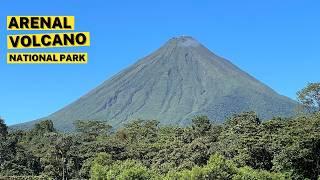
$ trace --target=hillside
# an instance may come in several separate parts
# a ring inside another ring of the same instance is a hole
[[[287,116],[292,115],[296,104],[294,101],[284,96],[280,95],[270,88],[234,65],[229,61],[214,54],[200,43],[191,37],[181,36],[183,37],[172,38],[156,51],[115,75],[76,101],[43,119],[51,119],[58,130],[73,130],[73,122],[76,120],[103,120],[115,127],[119,127],[131,120],[138,119],[154,119],[158,120],[163,124],[188,125],[192,117],[199,114],[208,116],[211,120],[222,121],[224,118],[233,114],[245,111],[255,111],[263,120],[275,116]],[[34,121],[14,126],[14,128],[29,128],[39,120]]]

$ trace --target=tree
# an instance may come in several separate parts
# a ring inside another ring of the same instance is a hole
[[[261,139],[261,123],[257,115],[253,112],[247,112],[232,116],[225,124],[225,128],[221,134],[219,138],[219,142],[218,151],[228,158],[231,159],[239,165],[242,166],[250,166],[254,168],[260,168],[268,170],[272,169],[272,156],[267,149],[267,147]]]
[[[138,179],[142,180],[155,179],[160,179],[156,173],[142,165],[140,162],[132,160],[118,161],[114,162],[113,160],[112,162],[111,156],[105,153],[99,153],[97,157],[94,160],[92,166],[91,175],[91,179],[119,179],[134,180]]]
[[[0,118],[0,141],[2,141],[6,139],[8,132],[8,130],[6,129],[8,129],[5,123],[4,124],[4,120]]]
[[[7,137],[8,133],[6,124],[5,124],[3,119],[0,118],[0,170],[1,168],[5,162],[5,161],[9,160],[9,154],[11,154],[9,150],[8,152],[8,147],[9,147],[11,143],[8,143]]]
[[[41,170],[39,158],[34,156],[31,152],[27,151],[30,147],[25,148],[19,144],[19,140],[26,134],[20,131],[8,132],[8,128],[2,119],[0,119],[0,176],[10,175],[11,176],[15,175],[19,176],[26,175],[38,175]]]
[[[246,166],[247,167],[242,167],[237,169],[237,174],[231,179],[234,180],[282,180],[291,179],[291,177],[289,175],[280,173],[276,173],[263,170],[255,170],[251,168]]]
[[[125,135],[127,140],[131,143],[143,142],[150,143],[155,142],[157,139],[157,135],[159,122],[155,120],[145,121],[147,120],[135,120],[125,125],[125,127],[121,130],[127,135]]]
[[[316,113],[309,116],[304,116],[298,117],[288,122],[286,126],[279,132],[278,136],[274,138],[273,146],[275,146],[278,152],[274,156],[273,162],[274,164],[273,169],[277,171],[291,172],[297,179],[318,179],[320,175],[320,133],[319,129],[320,125],[320,113]]]
[[[192,179],[203,180],[208,180],[212,179],[217,180],[259,180],[263,179],[264,180],[283,180],[291,178],[284,175],[284,174],[265,171],[263,170],[255,170],[247,166],[242,167],[238,168],[235,163],[218,154],[213,154],[210,158],[207,165],[201,167],[197,166],[193,167],[191,170],[173,171],[169,172],[163,179],[168,180]]]
[[[102,153],[98,153],[92,162],[91,167],[91,178],[94,179],[101,179],[106,178],[108,170],[109,170],[108,167],[112,165],[114,162],[111,155],[104,152],[100,152]]]
[[[211,127],[211,124],[209,118],[206,116],[197,116],[192,119],[192,128],[195,132],[196,136],[201,136],[205,135],[205,133],[209,131]]]
[[[46,151],[46,153],[42,156],[41,160],[44,167],[44,174],[50,177],[54,177],[55,178],[64,180],[66,179],[70,179],[72,176],[71,171],[73,171],[78,170],[75,163],[74,163],[73,159],[76,155],[75,154],[71,154],[71,149],[73,145],[73,140],[72,136],[63,134],[53,133],[51,133],[46,135],[46,139],[50,142],[49,143],[45,145],[48,147],[42,149]]]
[[[236,174],[236,170],[237,170],[235,165],[232,161],[228,160],[226,160],[223,156],[218,154],[213,154],[210,158],[207,164],[208,165],[202,166],[204,167],[195,166],[190,170],[174,171],[174,170],[168,173],[164,179],[168,180],[175,179],[173,180],[186,179],[208,180],[210,180],[209,179],[222,180],[230,180]]]
[[[20,146],[13,143],[11,144],[12,145],[5,148],[10,150],[6,151],[7,155],[11,153],[11,157],[4,162],[2,167],[0,167],[0,175],[8,175],[12,176],[14,175],[19,176],[26,175],[24,176],[31,175],[38,175],[42,170],[39,158],[36,157],[30,152],[26,149]]]
[[[315,109],[316,111],[320,111],[320,83],[309,83],[307,86],[297,93],[299,102],[301,102],[303,106],[307,108],[309,111],[313,111]]]
[[[45,121],[40,121],[40,122],[35,124],[34,128],[30,131],[29,135],[32,136],[29,138],[37,137],[41,137],[45,134],[47,133],[56,132],[55,128],[54,127],[53,122],[50,120],[43,120]]]
[[[76,128],[76,131],[81,133],[88,138],[92,140],[92,138],[95,138],[100,135],[101,136],[105,136],[109,135],[112,128],[113,127],[109,125],[102,121],[94,121],[92,120],[88,121],[84,121],[78,120],[77,122],[76,120],[74,124]]]

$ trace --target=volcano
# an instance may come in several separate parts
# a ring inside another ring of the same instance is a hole
[[[141,119],[149,120],[154,119],[160,121],[160,124],[167,125],[186,125],[191,122],[191,118],[197,115],[206,115],[212,120],[221,122],[227,117],[235,113],[239,113],[245,111],[254,111],[263,119],[267,119],[276,116],[288,116],[292,115],[297,103],[287,97],[280,95],[270,88],[234,65],[229,61],[213,53],[192,37],[184,36],[171,39],[157,50],[144,58],[139,60],[134,64],[115,75],[85,95],[69,105],[54,113],[40,120],[49,119],[53,121],[56,128],[63,131],[69,131],[74,129],[73,122],[76,120],[99,120],[104,121],[116,128],[122,126],[132,120]],[[37,120],[21,124],[14,126],[20,128],[30,128]]]

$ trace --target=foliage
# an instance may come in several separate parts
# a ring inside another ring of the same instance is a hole
[[[318,111],[320,111],[320,83],[309,83],[307,86],[297,93],[298,97],[298,100],[310,111],[314,110],[315,109]]]
[[[5,123],[4,124],[4,120],[0,118],[0,139],[1,141],[5,140],[8,133],[7,127]]]
[[[187,180],[185,179],[196,180],[209,180],[213,179],[218,180],[230,180],[228,179],[237,180],[262,180],[260,179],[267,180],[283,180],[289,177],[279,173],[274,173],[262,170],[255,170],[247,166],[239,168],[236,167],[235,163],[229,160],[227,160],[222,156],[218,154],[213,154],[210,158],[207,165],[202,167],[197,166],[192,168],[192,170],[186,170],[178,172],[170,172],[166,175],[165,179],[171,180],[172,179],[182,179]]]
[[[231,179],[236,180],[284,180],[291,179],[291,177],[289,175],[285,174],[269,172],[264,170],[255,170],[251,168],[246,166],[247,167],[242,167],[237,170],[237,174]]]
[[[98,136],[107,136],[110,132],[112,127],[104,122],[100,121],[81,121],[79,120],[74,123],[74,124],[76,128],[76,131],[83,134],[87,139],[94,138],[95,138]]]
[[[139,162],[134,160],[116,161],[117,162],[112,161],[110,155],[103,153],[97,156],[93,162],[91,176],[92,179],[109,179],[130,180],[134,180],[139,179],[143,180],[152,179],[159,179],[158,175],[154,172],[149,170]]]
[[[50,179],[180,179],[216,179],[253,180],[264,179],[268,180],[285,179],[307,179],[316,180],[320,175],[320,112],[288,118],[274,118],[262,123],[254,112],[244,112],[228,118],[224,124],[217,125],[204,116],[198,116],[193,119],[191,126],[184,127],[162,126],[156,121],[147,121],[141,120],[133,121],[112,133],[111,127],[103,122],[81,122],[77,132],[73,133],[62,133],[55,130],[50,120],[41,122],[29,131],[8,131],[4,121],[0,121],[1,138],[0,145],[0,176],[48,177]]]

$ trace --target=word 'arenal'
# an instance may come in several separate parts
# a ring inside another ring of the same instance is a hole
[[[9,30],[29,30],[34,29],[32,30],[41,29],[52,30],[56,29],[65,30],[73,30],[74,28],[74,17],[72,16],[8,16],[7,23],[8,21],[7,28]]]

